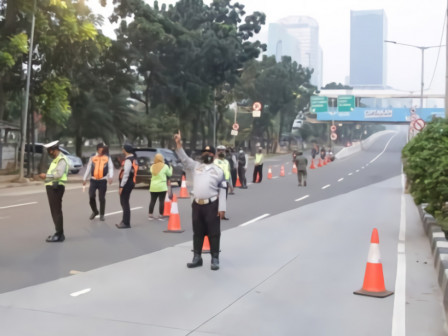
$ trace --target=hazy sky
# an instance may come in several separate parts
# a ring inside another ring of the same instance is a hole
[[[445,36],[446,30],[443,26],[445,22],[447,0],[273,0],[269,1],[259,0],[242,0],[238,2],[246,5],[246,12],[263,11],[267,16],[267,22],[259,36],[260,41],[267,43],[267,32],[268,24],[291,15],[306,15],[315,19],[319,25],[319,33],[320,45],[323,51],[323,85],[332,82],[339,82],[344,83],[349,75],[350,47],[350,10],[384,9],[387,17],[387,38],[398,42],[420,46],[436,46],[445,44]],[[420,92],[421,72],[421,51],[416,48],[387,44],[387,84],[399,90]],[[424,53],[425,58],[424,67],[424,78],[425,88],[435,93],[444,93],[445,87],[445,47],[428,49]],[[174,0],[160,0],[159,3],[176,3]],[[429,89],[429,86],[435,72],[435,76]],[[89,0],[88,5],[92,4],[93,0]],[[154,2],[149,0],[150,5]],[[438,62],[436,67],[437,56]]]

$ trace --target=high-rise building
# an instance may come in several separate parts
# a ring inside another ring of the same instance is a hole
[[[360,11],[351,11],[350,44],[350,85],[356,88],[384,88],[386,85],[386,47],[384,42],[387,38],[387,20],[384,10],[364,10]]]
[[[275,55],[277,61],[280,61],[282,56],[290,56],[292,60],[305,67],[315,69],[310,82],[320,88],[322,85],[322,50],[319,45],[319,27],[317,23],[313,18],[306,16],[291,16],[282,19],[275,23],[269,24],[267,51],[267,56]]]

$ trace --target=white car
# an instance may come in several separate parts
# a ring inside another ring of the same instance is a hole
[[[83,165],[81,158],[77,157],[78,156],[73,155],[64,148],[59,146],[60,151],[67,157],[69,164],[69,173],[76,174],[79,172]],[[35,147],[34,151],[35,155],[35,164],[37,168],[41,163],[43,150],[44,148],[42,143],[35,143]],[[27,156],[28,152],[33,152],[32,148],[32,144],[26,144],[25,149],[25,165],[27,165]]]

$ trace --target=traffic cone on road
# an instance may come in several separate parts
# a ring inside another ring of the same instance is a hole
[[[268,171],[267,178],[270,179],[272,179],[272,171],[270,166],[268,169]]]
[[[186,180],[184,175],[183,174],[181,185],[179,198],[189,198],[189,193],[186,184]]]
[[[297,167],[295,163],[296,162],[293,163],[292,172],[293,174],[297,174]]]
[[[386,291],[385,286],[382,265],[380,259],[379,242],[379,238],[377,229],[375,228],[372,233],[371,240],[363,286],[360,290],[354,292],[354,294],[361,295],[383,298],[391,295],[394,293],[391,291]]]
[[[322,167],[323,165],[322,160],[320,157],[319,160],[317,167]]]
[[[280,174],[281,177],[284,177],[285,175],[284,165],[281,165]]]
[[[168,193],[167,191],[164,203],[164,209],[163,216],[170,216],[171,210],[171,201],[169,197]]]
[[[181,229],[180,218],[178,210],[177,198],[176,195],[173,195],[173,199],[171,205],[170,216],[168,222],[168,226],[167,230],[164,230],[164,232],[176,233],[180,233],[185,231]]]
[[[202,250],[202,253],[210,253],[210,246],[209,239],[207,235],[206,236],[205,234],[204,239]]]
[[[311,169],[315,169],[316,168],[314,164],[314,159],[311,159],[311,164],[309,168]]]
[[[235,187],[242,187],[239,177],[238,175],[237,177],[237,181],[236,179]]]

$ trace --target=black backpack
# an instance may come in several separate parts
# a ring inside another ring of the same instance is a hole
[[[246,158],[244,153],[239,153],[238,157],[238,161],[239,165],[244,166],[246,165]]]

